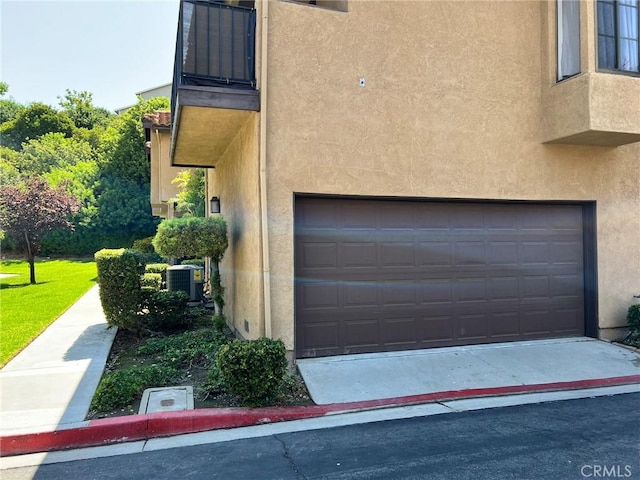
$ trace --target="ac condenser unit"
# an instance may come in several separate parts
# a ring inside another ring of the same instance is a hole
[[[170,291],[176,291],[180,290],[186,292],[189,296],[189,301],[194,302],[198,302],[202,300],[203,296],[203,268],[192,265],[179,265],[167,267],[166,277],[167,289]]]

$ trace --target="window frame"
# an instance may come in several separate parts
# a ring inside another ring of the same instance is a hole
[[[637,1],[634,7],[637,15],[637,37],[633,39],[637,42],[636,60],[638,65],[638,70],[628,70],[620,67],[621,41],[627,39],[620,36],[620,17],[619,10],[620,4],[619,0],[596,0],[596,16],[595,14],[596,59],[597,71],[627,75],[632,76],[640,76],[640,0]],[[600,38],[613,38],[615,42],[615,50],[614,67],[601,66],[600,61]],[[608,4],[613,5],[614,15],[613,35],[606,33],[600,34],[600,4]]]

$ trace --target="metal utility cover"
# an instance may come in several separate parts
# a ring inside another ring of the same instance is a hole
[[[146,389],[143,394],[139,410],[139,414],[174,411],[189,410],[194,408],[193,388],[190,386],[181,386],[179,387],[166,387]]]

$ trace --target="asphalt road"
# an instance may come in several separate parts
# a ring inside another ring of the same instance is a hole
[[[119,479],[190,479],[258,480],[265,479],[493,479],[551,479],[640,478],[639,452],[640,438],[640,393],[455,413],[269,436],[190,447],[0,471],[2,480],[32,479],[52,480]]]

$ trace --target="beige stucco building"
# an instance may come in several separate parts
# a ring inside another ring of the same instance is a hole
[[[194,169],[174,166],[170,162],[171,130],[171,115],[169,111],[158,111],[151,114],[144,115],[142,122],[145,135],[145,148],[150,165],[150,202],[153,215],[168,219],[173,218],[176,213],[174,203],[180,188],[174,181],[181,171]]]
[[[280,337],[296,357],[421,348],[567,336],[620,337],[626,310],[640,292],[640,85],[637,30],[622,38],[608,27],[612,14],[616,24],[639,9],[624,10],[617,2],[583,1],[305,1],[269,0],[207,4],[182,1],[173,95],[171,165],[208,167],[208,196],[218,196],[229,227],[230,246],[222,264],[228,321],[243,338]]]

